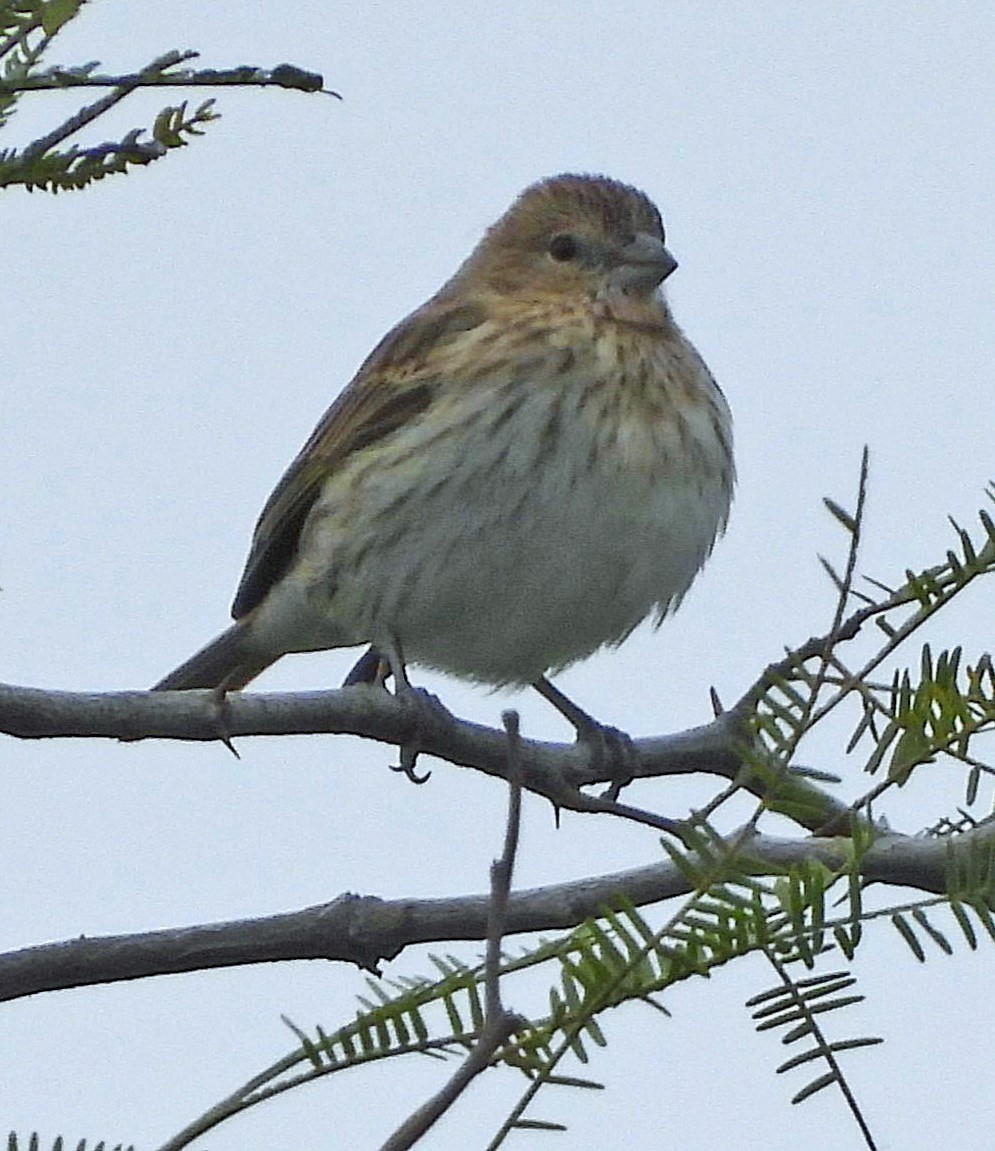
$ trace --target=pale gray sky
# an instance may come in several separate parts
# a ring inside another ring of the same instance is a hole
[[[709,684],[733,700],[764,664],[828,624],[834,598],[815,554],[841,555],[842,534],[820,506],[824,493],[850,503],[863,442],[872,446],[870,509],[862,569],[883,578],[940,559],[950,542],[947,512],[970,521],[993,474],[995,8],[985,3],[567,3],[257,3],[240,7],[99,0],[65,33],[53,63],[101,59],[108,69],[130,69],[171,48],[198,47],[205,66],[291,61],[320,71],[346,101],[276,92],[218,93],[224,119],[181,155],[78,195],[4,194],[4,399],[0,435],[0,626],[3,680],[52,688],[109,689],[146,687],[223,626],[257,512],[284,466],[380,334],[437,288],[521,187],[555,171],[600,171],[643,187],[660,205],[680,268],[667,287],[678,318],[722,383],[735,414],[740,484],[729,533],[675,620],[565,674],[559,683],[602,719],[641,735],[706,721]],[[502,836],[502,787],[441,764],[418,790],[385,771],[390,752],[342,737],[242,742],[240,763],[218,745],[5,742],[0,840],[0,948],[296,909],[348,890],[390,896],[480,892]],[[152,1146],[292,1045],[278,1015],[332,1028],[349,1014],[363,978],[345,967],[297,964],[158,980],[40,997],[3,1007],[0,1127]],[[829,1092],[795,1109],[787,1101],[803,1082],[773,1075],[785,1053],[773,1037],[755,1037],[742,1002],[771,981],[758,962],[668,996],[673,1022],[631,1008],[605,1020],[611,1047],[587,1071],[609,1084],[608,1094],[547,1093],[537,1113],[572,1124],[557,1145],[594,1151],[612,1142],[636,1151],[863,1146],[839,1099]],[[918,965],[887,928],[870,940],[858,970],[869,1005],[839,1016],[844,1034],[881,1033],[888,1043],[847,1064],[882,1148],[987,1145],[995,1116],[990,1080],[970,1056],[992,1046],[991,949]],[[288,1096],[208,1138],[213,1151],[375,1146],[448,1070],[428,1061],[359,1073]],[[656,859],[654,833],[573,816],[556,832],[545,805],[527,802],[517,882],[526,887]],[[506,1074],[482,1083],[424,1143],[426,1150],[483,1146],[521,1085]],[[456,713],[491,723],[513,702],[530,736],[569,737],[541,700],[490,694],[416,672]],[[259,682],[262,689],[334,686],[352,663],[351,652],[286,658]],[[955,780],[943,795],[901,798],[894,819],[911,832],[954,808],[962,794]],[[692,781],[655,783],[634,797],[676,816],[708,793]],[[74,100],[40,96],[19,114],[7,145],[26,142]],[[164,102],[153,95],[124,103],[95,138],[138,124]],[[840,795],[859,795],[867,783],[828,741],[819,765],[847,774]],[[992,589],[983,590],[951,622],[991,617]],[[413,953],[387,968],[392,975],[428,971],[427,959]],[[991,630],[973,636],[974,652],[991,647]]]

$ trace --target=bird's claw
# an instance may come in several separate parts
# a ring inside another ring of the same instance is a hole
[[[430,770],[419,774],[415,769],[419,749],[411,743],[405,743],[400,746],[400,763],[388,765],[392,772],[403,774],[411,782],[418,785],[426,784],[432,775]]]
[[[428,722],[443,717],[450,720],[451,714],[436,696],[424,689],[415,687],[408,683],[397,686],[395,697],[408,710],[411,717],[411,733],[400,746],[400,764],[390,766],[392,771],[403,773],[412,783],[423,784],[430,778],[430,770],[420,775],[415,769],[418,754],[422,751],[421,736]]]
[[[591,720],[590,723],[577,728],[577,742],[585,745],[590,753],[592,770],[606,773],[611,781],[608,787],[602,794],[603,798],[615,801],[621,792],[634,778],[635,746],[631,736],[620,729]]]

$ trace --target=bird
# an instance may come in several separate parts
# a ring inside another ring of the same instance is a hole
[[[156,684],[152,691],[241,689],[284,654],[371,644],[347,682],[373,679],[378,664],[405,687],[407,662],[495,688],[534,686],[583,733],[595,721],[553,686],[549,677],[605,647],[616,647],[648,617],[658,624],[678,607],[727,523],[735,480],[731,411],[709,368],[674,320],[662,286],[678,265],[668,248],[660,212],[644,191],[606,176],[562,173],[525,188],[437,293],[386,334],[328,409],[262,509],[232,607],[234,624]]]

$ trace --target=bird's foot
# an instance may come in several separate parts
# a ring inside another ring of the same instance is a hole
[[[343,686],[362,684],[378,685],[385,688],[387,679],[393,677],[395,698],[408,711],[410,718],[410,733],[399,746],[400,762],[391,766],[391,770],[404,774],[412,783],[423,784],[430,778],[430,772],[420,773],[416,770],[417,757],[423,749],[422,742],[425,732],[441,718],[451,720],[451,715],[438,698],[424,689],[413,686],[408,678],[399,645],[395,642],[382,650],[372,646],[361,656],[344,681]]]
[[[545,677],[541,677],[533,686],[574,728],[578,742],[588,747],[591,758],[591,766],[594,771],[605,774],[611,782],[603,797],[614,801],[634,777],[635,750],[632,738],[628,734],[613,726],[602,724],[574,703]]]
[[[357,661],[344,680],[342,686],[346,687],[361,684],[367,684],[384,686],[386,678],[390,673],[390,666],[387,660],[377,648],[371,646]]]
[[[588,748],[591,756],[591,765],[594,770],[608,775],[611,783],[602,794],[605,799],[617,800],[623,788],[632,782],[634,777],[635,749],[632,737],[627,733],[613,726],[602,724],[592,718],[589,723],[576,728],[577,740]]]
[[[437,725],[440,720],[451,721],[452,715],[435,695],[422,688],[415,687],[405,678],[403,683],[398,682],[395,689],[395,697],[410,714],[411,732],[400,745],[400,763],[392,766],[391,770],[403,773],[412,783],[423,784],[430,778],[431,771],[419,774],[415,769],[417,757],[424,748],[423,740],[426,732]]]

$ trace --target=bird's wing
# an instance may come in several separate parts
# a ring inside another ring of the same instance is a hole
[[[431,403],[437,381],[431,367],[439,352],[487,319],[487,308],[476,301],[446,302],[437,297],[407,318],[383,338],[327,412],[273,491],[257,522],[247,562],[232,607],[232,617],[238,620],[259,604],[293,561],[306,517],[320,493],[324,481],[352,453],[383,439],[418,415]]]

